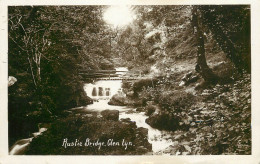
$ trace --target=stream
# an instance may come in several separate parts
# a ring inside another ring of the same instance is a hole
[[[126,118],[130,118],[130,120],[136,123],[137,127],[142,127],[148,129],[148,142],[152,144],[152,148],[154,154],[159,153],[165,150],[169,146],[174,144],[172,140],[170,139],[171,137],[171,133],[166,131],[163,131],[153,128],[144,121],[149,117],[145,115],[145,112],[136,112],[136,110],[137,109],[124,106],[122,106],[108,105],[109,100],[113,95],[118,94],[124,94],[121,87],[122,85],[122,80],[99,80],[94,83],[86,84],[85,83],[84,89],[88,96],[94,100],[95,100],[94,103],[84,108],[84,110],[89,111],[94,111],[99,113],[102,111],[107,109],[112,110],[118,110],[119,112],[119,119]],[[117,68],[117,70],[125,70],[124,66],[121,68]],[[92,95],[95,91],[97,94]],[[124,72],[120,74],[124,75]]]
[[[108,105],[109,100],[113,95],[118,94],[124,94],[121,87],[122,85],[122,80],[100,80],[93,83],[89,83],[85,84],[84,89],[87,95],[95,101],[91,104],[85,107],[79,107],[86,111],[94,111],[98,113],[106,109],[111,110],[119,110],[119,120],[125,118],[130,118],[131,121],[135,122],[137,127],[142,127],[148,129],[148,142],[152,144],[153,154],[159,154],[163,152],[169,146],[174,144],[171,138],[171,134],[170,132],[158,130],[153,128],[144,121],[149,117],[145,115],[145,112],[136,112],[136,109],[134,108],[124,106],[120,106]],[[33,133],[33,137],[28,138],[26,139],[22,139],[16,142],[11,148],[9,154],[12,155],[18,155],[23,154],[26,149],[29,145],[33,138],[39,135],[43,132],[47,130],[46,128],[40,128],[38,132]],[[126,70],[123,66],[122,68],[117,68],[117,70]],[[126,74],[124,73],[120,73],[121,75]]]

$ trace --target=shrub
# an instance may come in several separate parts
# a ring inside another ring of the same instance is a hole
[[[133,84],[133,86],[134,96],[138,97],[138,93],[140,92],[145,88],[152,87],[156,87],[156,84],[158,80],[156,79],[142,79],[138,81]]]
[[[157,98],[157,103],[161,106],[162,110],[164,110],[168,111],[174,109],[175,112],[179,112],[183,109],[187,109],[188,108],[195,102],[194,100],[195,96],[190,93],[187,93],[183,91],[169,91],[167,92],[162,92],[158,99]]]
[[[154,113],[156,109],[156,106],[155,106],[151,104],[150,104],[145,107],[146,115],[150,116],[150,115]]]
[[[174,117],[174,116],[167,114],[169,113],[162,112],[162,113],[155,115],[152,116],[146,119],[146,123],[148,124],[154,128],[156,128],[160,130],[169,130],[173,131],[178,129],[180,128],[179,124],[179,120],[178,117]]]

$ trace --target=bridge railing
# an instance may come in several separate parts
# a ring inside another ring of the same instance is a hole
[[[128,76],[120,74],[115,74],[117,73],[121,73],[128,72],[130,71],[126,71],[120,70],[122,71],[112,70],[80,70],[79,73],[81,75],[86,79],[99,80],[135,80],[140,79],[140,74],[137,74],[133,76]]]

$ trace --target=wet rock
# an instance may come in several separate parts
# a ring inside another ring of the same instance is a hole
[[[125,122],[131,122],[131,119],[129,118],[121,118],[120,121]]]
[[[105,110],[101,112],[101,114],[103,117],[104,118],[107,120],[109,120],[118,121],[119,119],[119,111],[117,110]]]
[[[160,130],[174,130],[172,131],[179,129],[180,127],[179,122],[180,122],[178,118],[175,118],[171,116],[166,113],[159,113],[161,114],[156,114],[152,115],[144,121],[151,126],[151,127],[156,128]]]
[[[142,107],[138,107],[137,109],[136,107],[136,112],[143,112],[144,110],[144,108]]]
[[[44,128],[48,128],[46,129],[50,128],[51,124],[52,123],[39,123],[38,126],[39,129]]]
[[[117,94],[113,96],[108,103],[110,105],[124,106],[128,104],[128,102],[127,98],[123,95],[122,95]]]
[[[131,121],[131,119],[129,118],[121,118],[120,121],[125,124],[136,126],[136,122]]]
[[[138,127],[140,128],[137,128],[138,133],[144,135],[142,136],[147,136],[148,134],[148,129],[142,127]]]

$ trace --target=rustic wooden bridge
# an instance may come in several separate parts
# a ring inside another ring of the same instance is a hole
[[[108,70],[80,70],[79,73],[81,75],[86,79],[97,80],[137,80],[143,78],[138,75],[134,76],[128,76],[123,74],[130,71],[126,71]]]

